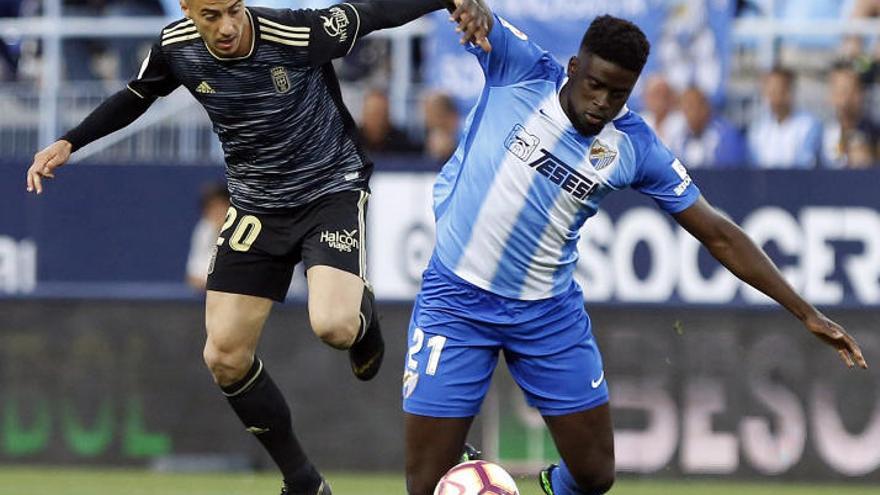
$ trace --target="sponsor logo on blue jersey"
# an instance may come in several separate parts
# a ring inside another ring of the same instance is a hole
[[[540,139],[536,136],[531,134],[520,124],[516,124],[508,136],[505,142],[505,148],[522,161],[527,162],[540,143]]]
[[[544,148],[541,149],[542,156],[528,165],[552,182],[558,185],[565,191],[577,200],[583,200],[593,192],[598,187],[597,183],[580,173]]]

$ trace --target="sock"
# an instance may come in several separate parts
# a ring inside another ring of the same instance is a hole
[[[232,385],[221,388],[229,403],[249,432],[253,433],[267,451],[282,472],[285,482],[293,492],[306,492],[317,489],[321,481],[321,476],[307,457],[294,434],[290,410],[282,394],[263,366],[259,359],[255,359],[253,365],[244,378]]]
[[[361,303],[360,312],[361,327],[359,333],[354,342],[355,345],[362,340],[365,335],[367,330],[371,324],[374,312],[375,300],[372,290],[369,286],[365,284]]]
[[[581,491],[566,465],[564,461],[560,461],[558,468],[553,470],[551,474],[551,482],[554,495],[587,495],[586,493]]]

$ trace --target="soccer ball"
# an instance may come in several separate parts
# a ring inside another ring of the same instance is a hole
[[[496,464],[480,460],[475,460],[459,464],[448,471],[440,480],[434,491],[434,495],[520,495],[513,479],[502,467]]]

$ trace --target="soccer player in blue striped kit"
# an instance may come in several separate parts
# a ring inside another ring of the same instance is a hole
[[[641,30],[628,21],[609,16],[596,17],[585,34],[578,52],[564,67],[506,20],[492,15],[482,0],[456,0],[459,9],[451,18],[481,45],[468,44],[486,76],[485,88],[466,122],[458,149],[442,170],[435,185],[436,246],[417,298],[409,328],[403,385],[403,406],[405,413],[407,491],[411,495],[430,495],[442,474],[456,463],[474,416],[478,413],[501,351],[527,402],[541,412],[563,460],[541,471],[539,482],[546,495],[597,494],[608,492],[614,481],[613,434],[607,382],[580,288],[573,278],[580,229],[608,193],[630,187],[650,197],[736,276],[776,300],[802,322],[806,329],[837,351],[848,366],[868,367],[858,345],[842,327],[830,320],[795,292],[771,261],[737,226],[714,209],[703,197],[686,170],[642,120],[625,104],[648,58],[649,44]],[[482,13],[473,15],[475,4]]]

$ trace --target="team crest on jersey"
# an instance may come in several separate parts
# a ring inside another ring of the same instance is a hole
[[[589,151],[589,161],[595,170],[599,171],[611,164],[618,155],[617,151],[613,150],[609,146],[597,139],[595,139]]]
[[[334,7],[328,10],[330,16],[321,16],[323,23],[323,28],[328,35],[335,38],[338,37],[340,43],[346,41],[348,36],[346,29],[350,22],[348,17],[344,10],[338,7]]]
[[[536,136],[531,134],[520,124],[516,124],[509,134],[505,142],[505,148],[522,161],[527,162],[540,143],[540,139]]]
[[[291,88],[291,84],[286,70],[284,67],[279,66],[271,69],[270,71],[272,78],[273,82],[277,92],[283,94],[288,92]]]

